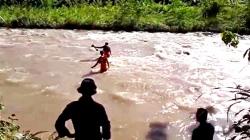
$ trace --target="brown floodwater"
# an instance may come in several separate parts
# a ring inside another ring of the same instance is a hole
[[[226,122],[226,111],[229,104],[228,100],[234,96],[221,89],[213,89],[217,87],[226,87],[240,84],[245,87],[249,87],[250,79],[250,67],[246,59],[242,58],[243,53],[250,45],[250,36],[241,36],[239,48],[230,48],[225,46],[221,40],[219,34],[203,33],[191,33],[183,34],[136,32],[115,32],[72,30],[0,29],[0,91],[1,101],[6,107],[2,114],[5,119],[14,112],[19,119],[17,123],[21,125],[23,130],[32,130],[32,132],[46,130],[51,132],[55,131],[54,126],[55,121],[65,106],[73,100],[77,100],[81,96],[75,91],[84,77],[92,77],[96,81],[98,88],[98,94],[94,96],[94,99],[105,106],[112,125],[112,140],[156,140],[150,134],[159,131],[167,135],[168,140],[182,140],[189,139],[195,124],[194,114],[197,107],[203,107],[212,106],[217,112],[209,115],[209,121],[214,124],[216,129],[215,140],[224,139],[222,132],[231,124]],[[90,47],[93,44],[100,46],[109,41],[112,51],[112,55],[110,59],[111,67],[106,73],[90,75],[91,67],[95,63],[94,59],[99,56],[99,52]],[[233,112],[242,107],[250,106],[246,103],[232,108]],[[165,140],[165,135],[158,135],[161,140]],[[47,138],[47,134],[42,134],[43,139]]]

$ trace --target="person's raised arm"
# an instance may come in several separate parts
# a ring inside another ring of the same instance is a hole
[[[98,48],[103,48],[103,46],[99,47],[95,46],[96,45],[91,45],[91,47]]]

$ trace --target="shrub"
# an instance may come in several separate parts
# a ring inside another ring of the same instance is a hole
[[[232,46],[236,48],[239,42],[237,35],[229,31],[225,31],[221,34],[222,36],[222,40],[225,44],[229,46],[229,47]]]
[[[16,117],[15,114],[12,114],[9,118],[8,116],[8,120],[0,120],[0,139],[3,140],[40,140],[42,139],[36,136],[37,135],[48,131],[41,131],[34,133],[34,134],[29,131],[21,132],[20,130],[20,126],[15,124],[15,121],[19,119],[14,118]],[[1,103],[0,105],[0,110],[1,112],[4,108],[4,107]]]

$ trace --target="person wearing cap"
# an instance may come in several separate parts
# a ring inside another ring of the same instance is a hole
[[[92,44],[91,47],[94,47],[97,51],[99,47],[100,48],[104,50],[102,50],[104,54],[107,58],[109,58],[111,54],[111,50],[109,46],[108,47],[108,42],[105,42],[104,46],[98,47],[97,47]]]
[[[214,130],[214,126],[212,124],[208,123],[207,122],[207,117],[208,111],[206,109],[202,108],[198,108],[196,114],[196,119],[200,124],[197,128],[193,130],[192,136],[192,140],[213,140]]]
[[[94,101],[91,96],[95,94],[96,94],[96,90],[97,88],[95,83],[93,79],[87,78],[82,81],[82,82],[80,86],[77,90],[82,96],[78,101],[74,101],[67,105],[56,121],[55,126],[55,127],[58,133],[58,137],[60,138],[64,137],[75,138],[75,140],[107,140],[111,138],[110,126],[110,122],[107,115],[104,107],[100,104]],[[65,127],[65,122],[71,119],[72,121],[75,132],[74,134],[71,134],[69,130]]]

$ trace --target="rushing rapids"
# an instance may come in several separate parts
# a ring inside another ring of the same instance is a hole
[[[241,36],[239,48],[229,48],[224,45],[219,34],[199,33],[175,34],[171,33],[121,32],[88,31],[70,30],[42,30],[10,29],[0,29],[0,88],[1,102],[7,106],[2,114],[5,118],[12,113],[16,114],[23,129],[35,131],[45,130],[54,131],[54,122],[66,104],[80,97],[76,90],[83,77],[92,77],[97,81],[98,93],[94,98],[105,106],[111,122],[113,140],[138,140],[149,139],[154,131],[160,131],[167,136],[169,140],[177,140],[190,139],[191,132],[195,125],[194,113],[197,107],[205,107],[209,106],[214,110],[209,116],[209,121],[215,125],[215,139],[224,139],[223,132],[231,123],[226,121],[226,109],[232,102],[228,101],[234,96],[222,88],[240,84],[245,87],[250,83],[250,67],[247,61],[242,58],[243,53],[250,45],[250,36]],[[105,74],[89,74],[95,58],[99,57],[99,52],[90,47],[93,44],[100,46],[109,41],[112,51],[112,55],[110,59],[111,67]],[[248,103],[233,107],[231,115],[241,107],[248,107]],[[214,89],[219,86],[223,89]]]

